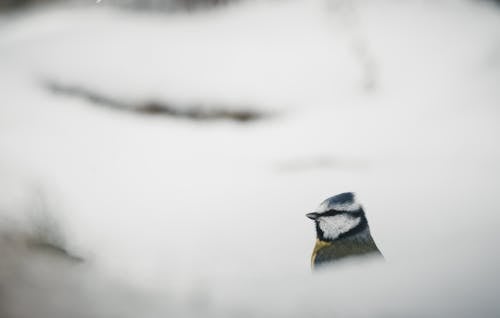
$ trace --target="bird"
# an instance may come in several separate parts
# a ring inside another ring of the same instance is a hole
[[[344,259],[359,258],[371,256],[383,259],[383,255],[378,248],[371,235],[369,226],[362,206],[357,200],[355,192],[346,192],[328,198],[322,202],[315,212],[306,214],[306,216],[315,222],[316,232],[316,241],[311,258],[311,266],[313,270],[317,269]]]

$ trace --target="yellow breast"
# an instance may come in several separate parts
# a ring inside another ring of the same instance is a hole
[[[311,258],[311,268],[314,268],[314,262],[318,252],[321,249],[332,245],[332,243],[331,242],[327,242],[316,239],[316,241]]]

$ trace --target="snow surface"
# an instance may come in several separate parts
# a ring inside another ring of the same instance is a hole
[[[301,1],[242,2],[216,10],[170,14],[137,13],[104,7],[56,7],[0,16],[0,222],[2,233],[0,315],[8,317],[190,317],[250,317],[499,316],[499,268],[500,114],[500,10],[490,3],[468,1]],[[374,237],[388,263],[350,263],[313,275],[308,268],[315,236],[313,223],[304,216],[326,198],[345,191],[356,191],[364,208]],[[147,116],[110,109],[75,96],[55,94],[46,88],[46,81],[84,88],[114,99],[140,103],[155,100],[175,105],[245,107],[274,115],[255,122],[199,121],[163,116]],[[24,246],[22,237],[41,237],[86,260],[77,266]]]

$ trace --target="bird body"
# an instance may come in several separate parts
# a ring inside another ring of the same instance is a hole
[[[365,214],[361,205],[357,202],[353,193],[348,192],[340,194],[325,200],[315,212],[306,215],[315,221],[317,236],[316,242],[311,259],[311,264],[314,269],[323,265],[330,264],[342,259],[348,258],[374,256],[375,257],[382,257],[381,253],[377,247],[371,235],[367,220]]]
[[[382,256],[375,243],[371,237],[369,239],[360,241],[361,240],[347,238],[334,242],[327,242],[317,239],[316,242],[311,259],[311,264],[313,268],[322,265],[336,261],[347,257],[364,256]]]

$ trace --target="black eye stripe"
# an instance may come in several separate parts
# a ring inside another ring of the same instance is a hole
[[[363,211],[361,209],[354,211],[343,211],[335,210],[331,209],[333,210],[329,210],[320,214],[319,217],[330,216],[334,216],[342,214],[345,214],[354,217],[360,217],[363,215]]]

